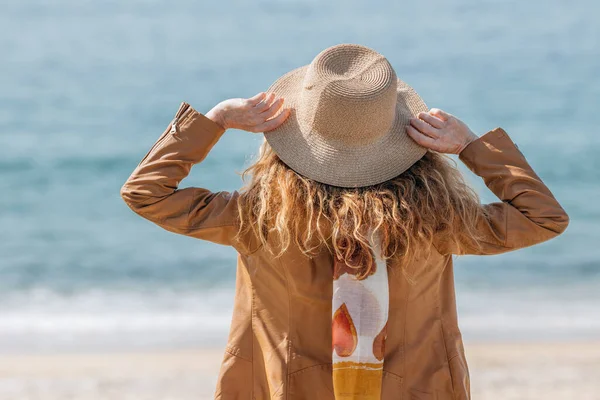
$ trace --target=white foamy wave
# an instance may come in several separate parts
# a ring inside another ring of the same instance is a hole
[[[47,351],[100,351],[201,346],[206,347],[222,346],[226,343],[233,305],[233,289],[185,290],[93,290],[64,294],[44,289],[4,294],[0,301],[0,352]],[[528,341],[551,340],[600,339],[600,295],[595,293],[592,286],[581,287],[555,288],[539,288],[529,291],[486,290],[461,288],[458,292],[459,324],[465,339],[474,341],[521,340]]]
[[[471,291],[457,294],[461,329],[465,338],[477,341],[486,340],[510,340],[541,341],[589,339],[596,340],[600,339],[600,295],[592,286],[578,285],[563,287],[533,288],[528,291],[519,290],[514,292],[503,290]]]
[[[63,295],[44,290],[38,290],[27,293],[17,293],[6,296],[0,304],[0,351],[46,351],[71,349],[97,349],[201,345],[222,344],[226,338],[231,316],[234,293],[230,290],[213,290],[207,293],[197,293],[169,291],[149,292],[109,291],[91,291],[68,295]]]

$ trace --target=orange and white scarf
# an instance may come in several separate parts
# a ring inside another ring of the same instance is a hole
[[[386,262],[380,258],[381,250],[376,240],[371,243],[376,263],[374,271],[364,279],[359,280],[354,274],[355,270],[346,266],[343,261],[337,260],[334,266],[334,274],[332,311],[333,385],[336,400],[380,400],[383,374],[383,365],[389,305],[389,292]]]

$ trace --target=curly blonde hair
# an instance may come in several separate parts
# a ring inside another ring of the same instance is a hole
[[[394,259],[402,266],[406,266],[419,257],[426,256],[432,247],[435,235],[443,235],[446,240],[477,246],[479,239],[475,226],[483,211],[476,193],[469,187],[451,159],[439,153],[429,152],[405,172],[394,178],[376,185],[356,188],[337,187],[314,181],[297,173],[282,162],[265,140],[260,148],[258,159],[241,174],[245,184],[240,191],[238,206],[240,224],[239,237],[251,231],[268,252],[279,257],[293,244],[309,257],[314,255],[324,247],[350,267],[357,269],[356,274],[360,280],[374,271],[374,257],[369,242],[368,231],[377,234],[381,241],[381,255],[385,260]],[[277,240],[268,240],[274,234]]]

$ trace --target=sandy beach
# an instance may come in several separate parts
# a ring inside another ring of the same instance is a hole
[[[156,400],[185,400],[212,399],[215,381],[222,354],[219,350],[190,349],[186,350],[129,353],[41,355],[5,355],[0,358],[0,400],[65,400],[70,399],[93,400],[126,400],[133,399]],[[554,344],[468,344],[466,349],[471,371],[473,398],[479,400],[571,400],[600,400],[600,343]]]

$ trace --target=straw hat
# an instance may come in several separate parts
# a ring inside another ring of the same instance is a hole
[[[273,131],[265,132],[265,138],[282,161],[296,172],[313,180],[334,186],[347,187],[359,187],[373,185],[384,182],[404,172],[426,153],[426,149],[415,143],[405,132],[409,119],[419,113],[428,111],[427,106],[413,89],[397,77],[393,68],[384,56],[367,47],[351,44],[341,44],[326,49],[316,56],[312,63],[289,72],[277,80],[268,90],[285,99],[287,106],[291,108],[290,116],[282,125]]]

